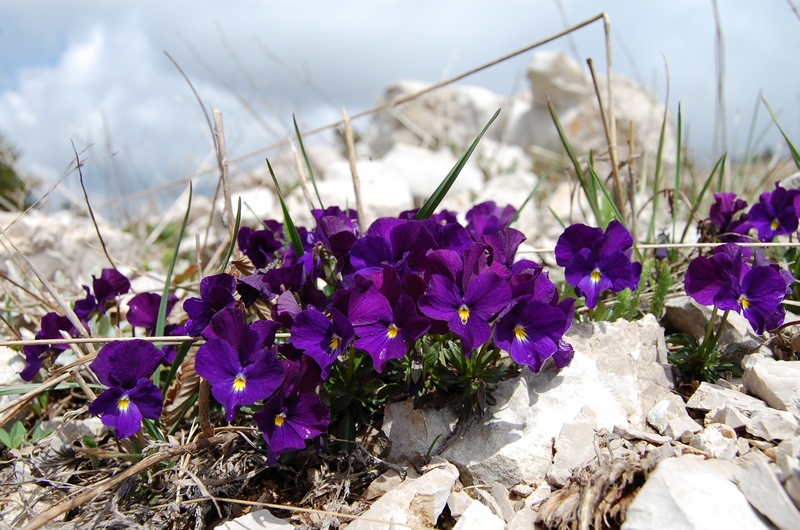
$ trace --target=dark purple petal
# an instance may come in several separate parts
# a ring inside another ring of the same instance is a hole
[[[140,429],[143,416],[136,404],[129,397],[127,391],[119,387],[111,387],[99,395],[89,406],[89,413],[101,415],[102,424],[115,429],[117,438],[125,438],[134,435]]]
[[[714,302],[719,292],[733,281],[731,275],[724,270],[718,261],[714,261],[700,255],[689,264],[685,277],[685,293],[701,304],[708,306],[714,305]]]
[[[511,298],[511,289],[506,281],[497,275],[491,272],[487,272],[478,276],[469,284],[464,295],[464,301],[470,310],[470,316],[477,314],[481,315],[483,319],[487,320],[507,306],[510,302]]]
[[[128,303],[129,309],[127,315],[128,322],[133,326],[146,328],[149,330],[154,330],[157,323],[159,310],[161,302],[161,295],[154,293],[142,293],[133,297]],[[169,315],[173,306],[178,300],[175,294],[169,293],[166,311],[166,315]]]
[[[596,241],[600,239],[603,235],[602,229],[581,224],[575,224],[566,228],[558,240],[555,249],[555,255],[557,264],[562,267],[566,267],[572,260],[575,255],[585,248],[591,248]]]
[[[93,278],[93,291],[99,305],[103,307],[104,302],[126,293],[130,290],[130,280],[115,269],[110,268],[102,269],[100,278]]]
[[[574,356],[574,350],[572,346],[561,339],[558,343],[558,349],[553,356],[556,366],[560,369],[562,369],[568,365],[572,360]]]
[[[419,300],[419,307],[422,313],[431,318],[437,320],[450,321],[454,316],[458,317],[458,310],[463,303],[463,299],[458,288],[454,282],[444,276],[436,274],[431,279],[427,291]]]
[[[565,328],[566,315],[557,307],[551,306],[539,300],[534,299],[517,305],[522,309],[509,312],[497,322],[495,330],[495,344],[507,351],[516,363],[528,366],[534,374],[540,370],[545,360],[556,352],[558,348],[557,341],[560,340]]]
[[[101,383],[107,386],[119,386],[131,390],[136,384],[139,379],[151,377],[155,370],[164,358],[164,353],[149,342],[138,339],[128,341],[112,341],[105,345],[99,352],[95,360],[90,364],[90,368],[94,371]]]
[[[633,244],[633,240],[629,231],[617,220],[612,220],[609,224],[603,237],[597,243],[597,248],[593,249],[598,256],[602,256],[619,250],[624,252],[631,248]]]

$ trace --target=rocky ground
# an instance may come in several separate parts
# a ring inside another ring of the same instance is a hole
[[[244,508],[220,501],[221,529],[250,529],[299,527],[369,529],[399,528],[514,529],[540,528],[707,529],[800,529],[800,364],[792,347],[792,329],[779,341],[753,335],[746,322],[731,316],[731,332],[725,337],[745,369],[743,377],[698,384],[677,384],[667,356],[663,325],[699,337],[709,312],[684,297],[672,296],[662,322],[650,315],[642,320],[575,324],[564,338],[576,349],[573,363],[559,372],[552,367],[534,375],[527,370],[499,384],[494,393],[497,403],[482,416],[463,423],[450,407],[414,407],[412,402],[391,403],[370,438],[355,453],[326,460],[312,455],[302,477],[293,469],[264,470],[263,456],[248,446],[246,432],[215,449],[180,456],[179,465],[188,471],[179,483],[159,484],[156,471],[146,477],[155,492],[150,513],[126,504],[126,483],[94,505],[93,519],[61,519],[50,527],[176,527],[196,509],[199,522],[214,508],[209,498],[233,498],[306,507],[306,511],[279,509]],[[483,142],[442,206],[464,213],[474,203],[489,200],[519,207],[539,180],[540,169],[557,145],[543,101],[545,91],[556,104],[579,152],[602,151],[604,143],[591,82],[581,69],[558,54],[542,54],[531,61],[529,94],[510,99],[466,87],[443,89],[376,118],[358,149],[366,221],[415,207],[430,194],[457,160],[450,150],[431,148],[468,145],[497,107],[506,109],[499,125]],[[0,528],[5,529],[58,504],[83,473],[112,475],[122,468],[98,468],[96,460],[113,461],[111,453],[67,453],[85,434],[99,438],[105,427],[82,411],[64,411],[51,425],[57,428],[53,436],[11,452],[0,469]],[[106,263],[89,218],[66,213],[46,217],[33,211],[6,230],[10,238],[48,280],[73,293]],[[562,229],[548,207],[566,222],[591,221],[572,192],[575,186],[559,177],[545,186],[545,194],[522,212],[517,227],[528,236],[527,248],[552,248]],[[109,254],[126,270],[135,272],[134,291],[157,289],[164,276],[157,257],[148,254],[157,234],[144,239],[100,223]],[[663,109],[643,88],[623,79],[614,80],[620,123],[637,122],[636,144],[656,147]],[[355,204],[348,160],[333,148],[309,148],[325,205]],[[240,196],[255,212],[243,211],[244,223],[254,226],[258,219],[280,218],[279,206],[264,174],[235,177],[233,200]],[[196,197],[184,249],[195,247],[195,233],[207,235],[206,247],[221,247],[226,233],[218,214],[206,232],[212,202]],[[311,225],[306,194],[296,177],[295,161],[288,152],[274,159],[278,174],[287,176],[288,203],[298,225]],[[0,348],[0,385],[17,384],[23,356],[13,350]],[[16,285],[29,281],[28,265],[6,247],[3,274]],[[387,99],[419,89],[414,82],[400,82],[388,89]],[[179,206],[160,216],[162,228],[184,214]],[[204,502],[176,506],[183,490]],[[17,215],[3,214],[0,223],[7,228]],[[149,255],[151,272],[142,271],[142,256]],[[667,226],[665,212],[657,212],[660,225]],[[323,511],[355,516],[338,518]],[[166,450],[185,441],[176,438]]]

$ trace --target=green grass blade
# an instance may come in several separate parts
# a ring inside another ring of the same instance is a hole
[[[155,332],[155,336],[163,336],[164,332],[168,299],[174,268],[178,258],[181,242],[184,236],[191,208],[192,198],[192,185],[190,181],[189,186],[189,194],[187,208],[184,216],[173,256],[168,269],[161,300]]]
[[[552,102],[548,99],[548,108],[562,143],[571,161],[576,172],[577,177],[596,219],[601,222],[602,216],[597,199],[596,190],[594,187],[594,182],[586,176],[576,155],[564,131]]]
[[[673,244],[676,240],[676,226],[677,208],[679,201],[681,186],[681,167],[682,133],[682,114],[680,102],[678,106],[677,129],[677,139],[676,162],[674,192],[672,214],[672,231],[671,235]]]
[[[723,155],[717,162],[705,182],[699,194],[695,200],[689,215],[689,219],[685,227],[679,243],[683,243],[688,232],[689,226],[691,226],[691,221],[699,208],[703,200],[705,194],[709,188],[712,181],[719,168],[720,174],[723,174],[727,155]]]
[[[293,114],[293,122],[295,131],[299,144],[300,149],[306,165],[309,175],[310,179],[312,183],[318,200],[320,204],[321,209],[325,209],[324,205],[321,199],[318,189],[314,173],[305,149],[303,142],[297,123],[295,116]]]
[[[655,235],[655,221],[658,209],[659,192],[661,180],[662,159],[666,133],[667,115],[667,106],[666,104],[661,128],[657,153],[654,177],[653,194],[653,213],[649,224],[646,243],[651,243]]]
[[[240,196],[238,203],[237,212],[233,234],[235,235],[232,239],[229,247],[225,257],[221,265],[219,272],[221,274],[225,272],[238,240],[238,233],[240,226],[241,221],[242,201]]]
[[[765,99],[762,96],[762,100],[767,108],[774,122],[785,139],[790,150],[794,161],[797,168],[800,170],[800,154],[791,141],[787,134],[783,129],[780,124],[775,114]]]
[[[588,167],[589,171],[589,176],[593,184],[592,188],[595,190],[600,189],[611,211],[613,217],[625,226],[627,224],[621,213],[615,203],[610,193],[599,177],[594,169],[594,163],[593,156],[590,152],[590,162]],[[606,228],[611,220],[604,212],[603,218],[598,220],[598,222],[602,223],[602,228]]]
[[[426,219],[432,215],[445,196],[465,165],[481,139],[491,125],[500,113],[500,109],[498,109],[468,149],[462,156],[430,197],[420,209],[414,219],[421,220]]]
[[[283,195],[271,165],[267,158],[266,162],[272,179],[277,191],[284,217],[285,228],[290,238],[298,258],[304,254],[304,250],[300,238],[299,234],[292,220],[287,207],[285,203]]]
[[[563,221],[556,213],[551,207],[547,207],[555,219],[559,224],[561,226],[562,230],[566,230],[566,225]]]

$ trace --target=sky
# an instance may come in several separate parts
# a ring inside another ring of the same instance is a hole
[[[667,2],[560,0],[480,2],[476,0],[360,0],[347,2],[252,0],[221,2],[211,0],[112,2],[104,0],[47,0],[16,2],[0,0],[0,132],[20,152],[19,167],[47,183],[59,178],[74,158],[72,143],[85,160],[84,175],[95,192],[106,197],[174,181],[214,164],[208,127],[199,104],[176,65],[187,75],[205,106],[223,111],[228,153],[231,159],[289,137],[293,112],[304,131],[338,119],[344,107],[351,115],[376,105],[388,84],[400,79],[418,79],[432,84],[545,38],[605,11],[611,22],[613,71],[639,81],[665,101],[668,63],[671,113],[681,104],[686,139],[699,160],[710,160],[715,151],[714,128],[717,94],[713,0],[674,0]],[[759,93],[771,104],[788,134],[800,142],[800,21],[790,0],[719,0],[724,62],[724,92],[727,150],[734,155],[743,153]],[[508,96],[528,88],[524,72],[531,55],[526,54],[462,81]],[[600,72],[606,70],[602,24],[595,23],[540,49],[559,49],[583,62],[590,56]],[[785,149],[762,104],[758,109],[757,136],[766,131],[760,149]],[[77,176],[68,176],[63,193],[77,190]],[[366,118],[353,124],[357,130],[366,131]],[[241,164],[263,163],[263,154]]]

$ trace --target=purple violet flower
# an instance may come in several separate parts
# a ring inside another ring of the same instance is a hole
[[[161,302],[161,295],[156,293],[140,293],[132,298],[128,303],[129,309],[127,315],[128,322],[133,326],[145,328],[148,330],[148,335],[154,333],[157,323],[159,310]],[[168,299],[166,310],[166,315],[169,315],[173,307],[178,300],[176,294],[170,293]]]
[[[784,277],[778,270],[768,265],[758,265],[751,267],[742,261],[742,248],[734,244],[727,244],[716,248],[710,259],[702,256],[696,258],[690,263],[686,273],[685,288],[687,294],[701,304],[714,306],[722,310],[732,310],[742,314],[751,324],[756,333],[761,334],[768,327],[775,327],[782,324],[784,312],[781,303],[786,295],[789,279]]]
[[[308,357],[305,356],[298,362],[288,360],[282,361],[286,376],[282,385],[264,405],[261,411],[254,414],[253,418],[268,445],[268,465],[273,465],[277,460],[277,456],[283,453],[305,448],[307,440],[314,438],[325,432],[330,422],[330,410],[322,402],[315,390],[321,381],[320,367]]]
[[[75,302],[74,306],[74,310],[77,316],[82,320],[86,321],[95,310],[101,313],[105,313],[107,306],[106,302],[113,299],[117,296],[127,293],[130,288],[130,281],[115,269],[107,268],[102,270],[100,278],[93,276],[93,296],[91,293],[88,286],[83,286],[87,295],[85,299]]]
[[[775,236],[794,233],[798,227],[798,218],[794,200],[800,195],[800,190],[786,190],[776,183],[776,188],[771,192],[761,194],[759,202],[750,208],[750,223],[757,229],[760,241],[767,242],[772,241]]]
[[[387,279],[381,282],[385,296],[371,280],[361,280],[361,284],[355,285],[351,288],[348,315],[359,338],[355,342],[355,346],[365,351],[371,356],[375,368],[380,374],[389,360],[403,358],[411,345],[430,328],[430,321],[417,315],[416,304],[410,295],[401,292],[401,284],[394,269],[386,265],[383,274]],[[415,277],[409,274],[408,278]]]
[[[225,308],[235,304],[234,295],[237,283],[235,278],[228,274],[219,274],[202,278],[200,285],[200,298],[193,297],[185,300],[183,306],[189,318],[185,325],[185,332],[192,336],[201,335],[215,314]]]
[[[468,231],[476,241],[484,235],[492,235],[507,227],[516,212],[515,208],[509,205],[501,208],[492,201],[487,201],[476,205],[466,213],[467,227]]]
[[[118,341],[110,342],[101,349],[97,357],[90,365],[100,381],[109,388],[103,392],[89,405],[89,413],[102,416],[103,424],[115,429],[117,438],[125,438],[133,435],[140,429],[142,418],[159,419],[162,408],[162,394],[150,378],[163,358],[163,352],[159,350],[150,342],[137,339],[130,341]]]
[[[272,222],[266,229],[254,231],[248,227],[241,227],[237,236],[238,245],[241,250],[251,261],[256,268],[260,269],[264,267],[275,259],[275,253],[283,247],[282,236],[282,226],[278,223]]]
[[[20,377],[26,381],[31,381],[43,366],[49,356],[54,358],[70,347],[66,344],[27,345],[22,348],[26,358],[26,366],[20,373]],[[41,329],[35,336],[35,340],[52,339],[64,339],[59,331],[65,331],[72,337],[79,337],[80,333],[67,317],[52,312],[42,316]]]
[[[217,313],[212,319],[205,332],[209,340],[196,352],[195,369],[198,375],[209,381],[213,397],[225,407],[227,421],[232,422],[240,405],[249,405],[270,397],[284,380],[284,371],[275,351],[272,347],[279,324],[272,321],[257,321],[249,326],[245,322],[243,309],[228,307]]]
[[[586,298],[586,305],[590,308],[596,307],[601,293],[608,289],[618,292],[628,288],[632,290],[637,289],[641,272],[641,264],[630,260],[633,242],[632,237],[626,228],[615,219],[609,224],[605,234],[601,229],[579,224],[569,226],[559,238],[555,249],[556,261],[559,266],[565,267],[565,274],[567,282],[574,287],[577,294]]]
[[[747,207],[747,202],[737,198],[735,193],[729,192],[719,193],[714,195],[715,203],[710,207],[709,217],[711,221],[716,227],[717,238],[722,242],[743,242],[749,240],[747,234],[752,227],[750,223],[748,214],[742,213],[737,220],[733,219],[734,215]]]
[[[419,301],[419,307],[423,314],[433,319],[447,322],[448,328],[461,338],[464,354],[469,356],[473,350],[489,340],[491,333],[489,322],[494,316],[508,305],[511,299],[511,289],[506,281],[492,271],[486,271],[475,276],[463,289],[453,279],[441,274],[432,274],[428,288]],[[446,253],[451,251],[438,251]]]
[[[513,360],[518,364],[528,366],[533,373],[538,372],[547,358],[556,354],[559,349],[559,342],[571,323],[572,315],[571,311],[567,315],[559,306],[552,306],[541,300],[532,298],[528,300],[517,303],[514,308],[499,319],[495,327],[495,344],[508,352]]]
[[[329,308],[330,319],[323,313],[315,309],[307,309],[299,313],[296,317],[291,331],[292,335],[291,343],[297,348],[302,350],[320,366],[323,378],[327,379],[333,364],[340,355],[347,349],[354,338],[353,326],[343,314],[334,308]]]
[[[382,271],[383,264],[388,264],[394,266],[401,277],[412,272],[420,272],[424,270],[427,262],[426,253],[430,250],[436,248],[436,242],[422,221],[383,218],[375,221],[367,231],[366,235],[355,242],[350,250],[350,260],[357,273],[363,275],[370,275]]]

